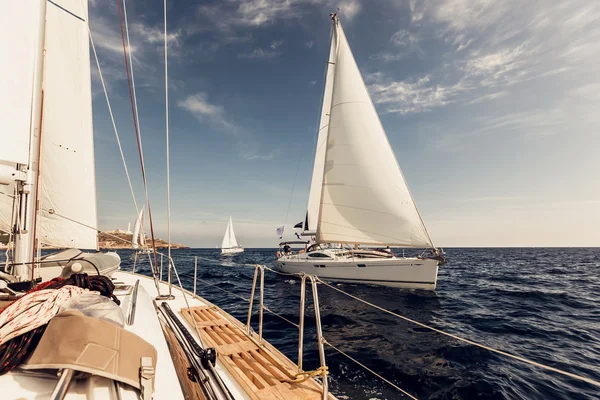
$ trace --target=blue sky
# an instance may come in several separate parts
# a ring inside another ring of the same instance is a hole
[[[229,0],[168,2],[172,216],[172,240],[196,247],[218,246],[231,214],[239,241],[245,247],[272,247],[278,242],[274,230],[286,220],[291,225],[301,220],[306,206],[330,28],[329,13],[339,7],[345,31],[389,138],[434,243],[441,246],[600,246],[600,158],[597,153],[600,146],[600,2],[586,0],[556,1],[502,1],[444,0],[402,1]],[[127,1],[142,136],[157,236],[166,237],[166,179],[162,2]],[[90,1],[90,23],[138,200],[141,204],[143,195],[129,102],[116,2]],[[136,217],[97,72],[93,63],[94,119],[100,229],[123,228]]]

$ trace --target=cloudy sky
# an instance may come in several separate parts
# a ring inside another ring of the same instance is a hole
[[[277,242],[275,228],[287,221],[290,226],[302,219],[307,202],[330,27],[329,12],[339,7],[340,19],[400,164],[435,244],[444,246],[600,246],[600,111],[600,2],[585,0],[556,1],[486,0],[326,0],[224,0],[168,2],[172,216],[173,240],[193,246],[213,247],[219,244],[230,214],[233,218],[239,242],[247,247],[273,247]],[[165,109],[162,1],[126,0],[144,152],[157,235],[166,237]],[[117,2],[90,1],[90,24],[138,201],[144,202],[123,58]],[[99,219],[101,229],[123,228],[136,217],[95,63],[92,65]]]

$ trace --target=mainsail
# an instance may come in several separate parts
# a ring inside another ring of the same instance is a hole
[[[231,217],[230,217],[226,231],[222,241],[221,248],[229,248],[238,247],[238,244],[236,240],[234,231]]]
[[[433,247],[413,200],[365,85],[339,21],[334,17],[334,33],[331,46],[336,45],[333,83],[325,150],[325,161],[322,171],[322,188],[317,228],[317,241],[378,245],[391,245],[411,247]],[[313,173],[313,186],[316,181]]]
[[[75,0],[60,0],[60,7],[50,2],[47,8],[43,122],[42,135],[42,157],[40,177],[40,212],[38,220],[39,237],[42,242],[56,246],[89,249],[97,249],[97,219],[91,88],[90,59],[87,20],[88,16],[87,1]]]
[[[95,180],[89,45],[87,21],[88,16],[87,1],[77,0],[63,0],[47,3],[46,18],[40,175],[39,182],[39,209],[37,236],[42,243],[59,247],[76,247],[84,249],[97,249],[97,218]],[[17,62],[4,63],[2,69],[19,67],[17,74],[4,73],[14,81],[3,80],[3,84],[16,87],[7,92],[3,85],[1,93],[2,122],[11,125],[0,131],[11,135],[9,140],[1,140],[0,160],[5,160],[4,155],[6,148],[15,156],[6,160],[27,164],[29,159],[21,157],[21,151],[14,146],[21,146],[20,135],[11,133],[27,131],[28,141],[30,128],[31,88],[18,86],[31,85],[32,75],[29,63],[33,56],[33,50],[22,47],[24,65]],[[13,4],[10,8],[23,8],[23,16],[12,20],[2,27],[17,25],[19,34],[14,42],[32,47],[30,35],[39,30],[33,25],[39,22],[32,16],[39,7],[39,0],[25,0]],[[0,203],[0,230],[10,230],[12,199],[3,194]],[[12,195],[13,185],[0,187],[1,192]],[[4,119],[4,112],[15,113],[10,118]],[[12,45],[12,41],[3,41],[3,45]],[[5,101],[10,101],[11,107],[3,106]],[[19,102],[18,107],[14,105],[15,99]]]

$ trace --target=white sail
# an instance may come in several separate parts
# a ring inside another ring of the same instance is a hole
[[[142,237],[143,233],[143,223],[144,207],[142,207],[137,218],[135,223],[131,241],[132,248],[136,249],[140,247],[140,245],[145,248],[145,237]]]
[[[231,216],[224,236],[222,241],[221,248],[227,248],[238,247],[238,245],[237,240],[236,240],[234,231]]]
[[[333,29],[330,51],[326,69],[326,75],[321,114],[318,133],[314,164],[306,217],[303,226],[303,231],[315,231],[318,219],[321,197],[327,140],[333,84],[334,80],[336,48],[336,33]]]
[[[5,39],[0,41],[0,51],[3,61],[0,65],[0,73],[2,77],[0,81],[0,161],[9,161],[14,163],[29,164],[29,145],[32,120],[32,110],[35,60],[40,21],[40,0],[20,0],[9,4],[5,4],[0,15],[0,36]]]
[[[3,77],[0,81],[0,178],[6,172],[14,171],[18,163],[29,164],[29,149],[32,124],[32,114],[33,92],[37,44],[40,23],[40,0],[22,0],[13,3],[8,7],[4,7],[0,17],[0,36],[7,39],[0,41],[0,53],[5,61],[0,64],[0,73]],[[0,184],[0,231],[7,232],[11,231],[11,218],[13,207],[13,199],[15,183],[7,185]]]
[[[97,249],[97,219],[92,116],[90,62],[87,21],[88,15],[87,0],[61,0],[48,3],[47,8],[42,138],[42,150],[40,172],[40,206],[38,222],[38,237],[43,243],[55,246]]]
[[[337,54],[327,143],[320,211],[316,238],[320,242],[337,242],[380,245],[392,245],[412,247],[432,247],[431,243],[370,97],[341,26],[337,21]]]

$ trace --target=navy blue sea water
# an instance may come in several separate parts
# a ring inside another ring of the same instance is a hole
[[[390,310],[426,324],[571,372],[600,380],[600,248],[558,248],[462,249],[446,249],[450,261],[440,269],[436,292],[414,291],[364,285],[340,284],[336,287]],[[413,325],[351,299],[323,285],[318,285],[324,334],[328,341],[420,399],[600,399],[600,388],[520,363]],[[248,249],[241,256],[221,257],[218,249],[187,249],[172,251],[184,286],[190,290],[193,285],[193,258],[198,256],[198,278],[244,297],[249,297],[253,272],[247,265],[258,263],[273,267],[276,250]],[[403,395],[331,349],[326,352],[331,375],[331,389],[339,398],[360,399],[402,399]],[[298,321],[300,286],[298,280],[265,272],[265,305],[293,321]],[[297,358],[298,329],[267,313],[265,317],[264,336],[293,360]],[[198,293],[244,322],[248,306],[235,297],[198,281]],[[307,322],[305,368],[317,368],[318,356],[314,342],[315,328],[311,302],[307,302]],[[132,268],[131,251],[121,251],[123,269]]]
[[[468,249],[446,249],[450,261],[440,269],[436,292],[414,291],[365,285],[337,284],[338,288],[390,310],[446,331],[546,364],[600,381],[600,248],[552,248]],[[403,321],[347,297],[323,285],[318,285],[324,334],[328,341],[420,399],[600,399],[600,388],[514,361]],[[247,265],[258,263],[273,267],[276,250],[248,249],[241,256],[221,257],[217,249],[172,250],[184,287],[193,289],[194,256],[198,256],[198,279],[248,298],[254,270]],[[331,391],[341,399],[403,399],[404,395],[329,348],[326,359],[331,375]],[[265,305],[290,320],[298,322],[300,286],[298,280],[265,272]],[[265,313],[264,337],[295,361],[297,357],[298,330],[277,317]],[[247,305],[238,298],[198,281],[198,293],[245,322]],[[305,369],[318,367],[318,357],[314,343],[315,328],[309,290],[307,297]],[[120,251],[123,270],[130,270],[133,263],[132,251]],[[147,270],[147,262],[138,263],[138,269]]]

